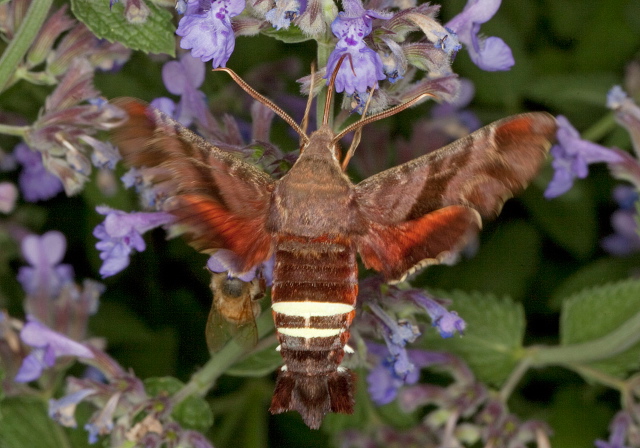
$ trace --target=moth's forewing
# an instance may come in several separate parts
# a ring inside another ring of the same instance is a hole
[[[233,267],[235,272],[244,272],[266,260],[272,255],[272,237],[265,227],[269,212],[271,192],[275,183],[271,177],[257,168],[243,161],[235,155],[209,143],[167,116],[137,100],[129,98],[119,98],[112,103],[126,111],[129,117],[128,121],[112,131],[112,141],[118,146],[126,164],[139,169],[162,199],[162,209],[174,215],[176,219],[174,228],[179,230],[187,241],[198,250],[207,253],[212,253],[221,248],[233,251],[238,257],[239,265]]]
[[[423,265],[437,263],[451,253],[460,250],[481,227],[478,214],[483,217],[496,217],[506,200],[524,189],[537,173],[555,137],[556,123],[552,116],[545,113],[529,113],[506,118],[489,125],[436,151],[375,175],[356,185],[356,193],[361,212],[369,222],[368,232],[357,240],[358,249],[366,266],[383,272],[388,281],[396,281]]]

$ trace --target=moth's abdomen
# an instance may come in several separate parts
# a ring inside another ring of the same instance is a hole
[[[277,239],[272,294],[272,308],[284,364],[279,376],[271,407],[273,414],[296,409],[311,428],[318,428],[324,415],[329,412],[351,413],[353,408],[353,397],[354,375],[340,366],[344,353],[344,347],[349,338],[349,327],[355,315],[355,306],[358,289],[356,255],[355,248],[350,240],[325,238],[303,239],[290,236],[281,236]]]

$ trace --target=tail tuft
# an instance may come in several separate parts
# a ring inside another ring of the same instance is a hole
[[[355,374],[347,370],[318,375],[306,375],[298,372],[280,371],[278,376],[270,410],[272,414],[280,413],[292,410],[298,411],[307,425],[312,429],[318,429],[322,422],[323,416],[330,412],[349,414],[353,413],[354,402]]]

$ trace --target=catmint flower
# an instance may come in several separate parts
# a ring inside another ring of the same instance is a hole
[[[588,173],[588,164],[601,162],[612,163],[620,163],[624,161],[620,154],[600,145],[581,139],[579,133],[564,116],[557,116],[558,128],[557,135],[558,143],[552,147],[550,152],[553,157],[552,165],[554,169],[554,175],[543,195],[548,199],[557,197],[567,192],[572,186],[575,178],[585,178]]]
[[[613,110],[615,114],[616,121],[627,130],[631,137],[636,155],[640,155],[640,108],[626,93],[620,86],[614,86],[609,92],[607,96],[607,107]]]
[[[275,0],[275,7],[267,12],[264,18],[273,25],[277,30],[284,29],[288,29],[291,23],[300,14],[301,8],[301,3],[297,0]]]
[[[71,283],[73,279],[73,268],[69,265],[60,263],[66,251],[66,239],[62,233],[55,231],[50,231],[41,236],[29,235],[22,240],[22,254],[31,266],[20,267],[17,278],[28,296],[43,295],[50,298],[57,297],[64,285]]]
[[[437,328],[442,338],[449,338],[455,335],[455,332],[462,333],[466,327],[464,320],[454,311],[449,311],[436,300],[428,296],[421,290],[412,290],[403,292],[419,306],[425,309],[431,318],[433,327]]]
[[[379,405],[388,404],[396,398],[399,389],[406,384],[414,384],[418,381],[420,373],[418,369],[413,368],[413,366],[406,351],[404,353],[405,360],[403,362],[412,366],[405,374],[399,374],[396,368],[396,362],[397,358],[389,351],[388,347],[379,344],[369,343],[367,345],[368,353],[378,358],[378,361],[373,369],[372,368],[367,377],[368,390],[372,400]],[[407,370],[406,366],[403,370]]]
[[[152,209],[161,210],[162,201],[163,197],[154,187],[151,181],[146,177],[145,177],[141,171],[135,168],[131,168],[120,178],[126,188],[134,187],[140,198],[142,205],[145,209]]]
[[[63,185],[59,178],[47,171],[43,164],[42,154],[40,152],[31,150],[27,144],[23,143],[19,143],[15,148],[13,154],[17,162],[23,167],[18,179],[18,183],[23,197],[26,201],[33,202],[50,199],[59,193],[64,190]]]
[[[596,440],[595,443],[596,448],[628,448],[629,446],[624,444],[627,436],[627,432],[631,426],[633,421],[628,412],[624,411],[620,411],[616,415],[611,424],[609,429],[611,433],[610,437],[608,441]]]
[[[64,5],[49,17],[40,30],[36,39],[30,48],[27,54],[26,60],[30,67],[34,67],[43,62],[50,53],[55,42],[61,34],[77,25],[77,22],[67,15],[68,6]]]
[[[115,169],[116,163],[122,158],[117,149],[109,142],[103,142],[87,135],[80,137],[80,140],[93,148],[91,155],[91,160],[94,166],[98,168],[111,170]]]
[[[180,44],[181,48],[190,50],[193,57],[199,58],[204,62],[211,60],[214,68],[225,66],[235,47],[235,38],[231,22],[231,18],[240,14],[245,9],[245,0],[215,0],[208,9],[201,7],[202,3],[209,4],[198,0],[188,0],[184,17],[180,20],[176,34],[182,37]]]
[[[456,33],[459,41],[466,45],[472,61],[483,70],[492,71],[498,71],[509,70],[515,63],[511,50],[503,40],[497,37],[479,38],[480,26],[492,18],[500,7],[501,0],[468,0],[464,10],[447,23],[445,27]]]
[[[139,252],[144,251],[146,246],[141,234],[147,231],[172,222],[173,216],[167,213],[161,212],[145,213],[141,212],[127,213],[119,210],[115,210],[105,206],[99,206],[95,209],[99,213],[106,216],[105,221],[97,226],[92,234],[100,240],[96,245],[103,263],[99,271],[103,278],[114,275],[129,266],[129,256],[134,249]]]
[[[328,59],[325,78],[329,81],[342,55],[347,55],[340,66],[335,83],[336,92],[344,92],[350,96],[355,92],[365,93],[368,88],[377,86],[378,81],[384,80],[386,77],[383,71],[383,64],[380,56],[366,45],[364,38],[372,32],[372,23],[374,18],[389,18],[385,15],[371,10],[365,10],[359,0],[344,0],[343,4],[345,11],[340,13],[331,25],[332,32],[339,40]]]
[[[0,182],[0,212],[8,214],[14,209],[18,195],[18,189],[13,183],[9,182]]]
[[[85,153],[90,148],[95,149],[91,143],[96,141],[86,139],[101,130],[109,130],[120,125],[126,118],[123,111],[108,103],[95,101],[80,105],[81,102],[95,99],[99,94],[92,86],[93,68],[86,59],[76,58],[71,64],[70,68],[51,95],[47,98],[43,113],[33,125],[31,130],[24,138],[28,145],[42,154],[42,162],[46,169],[58,177],[62,182],[67,195],[73,195],[80,192],[91,171],[91,164]]]
[[[75,419],[75,412],[77,405],[89,396],[96,393],[94,390],[86,388],[87,389],[82,389],[58,399],[50,399],[48,410],[49,417],[63,426],[75,428],[77,427],[77,423]]]
[[[640,251],[640,237],[638,234],[638,225],[636,219],[636,213],[635,204],[638,199],[638,193],[633,187],[627,186],[618,186],[613,190],[613,195],[620,208],[614,212],[611,217],[611,224],[615,233],[602,239],[601,244],[602,248],[607,252],[613,255],[620,256],[625,256]]]
[[[168,114],[185,126],[189,126],[193,122],[194,118],[199,120],[200,123],[205,123],[207,119],[206,114],[206,102],[204,93],[197,88],[202,85],[205,75],[205,64],[200,60],[186,53],[178,61],[170,61],[163,65],[162,75],[163,81],[168,91],[173,94],[181,96],[179,103],[173,107],[173,110]],[[165,99],[160,105],[163,112],[167,109],[172,109]],[[152,105],[159,104],[152,102]]]
[[[212,272],[217,273],[228,272],[229,277],[236,277],[245,282],[250,282],[260,273],[266,282],[267,286],[271,285],[273,277],[274,258],[273,257],[261,264],[254,267],[246,272],[240,272],[237,267],[241,265],[241,262],[235,253],[229,250],[223,249],[219,249],[216,253],[209,258],[207,262],[207,268]]]
[[[20,334],[21,340],[26,344],[32,347],[31,353],[25,358],[15,378],[15,382],[29,382],[35,380],[40,377],[44,369],[51,367],[55,364],[56,358],[63,356],[74,356],[84,358],[93,358],[94,356],[91,350],[82,344],[71,339],[64,335],[54,331],[37,321],[30,316],[27,316],[28,321],[23,328]]]
[[[113,426],[113,417],[122,393],[121,392],[117,392],[112,395],[101,410],[98,410],[90,422],[85,425],[85,430],[89,431],[89,443],[92,444],[97,443],[99,435],[103,435],[111,433]]]

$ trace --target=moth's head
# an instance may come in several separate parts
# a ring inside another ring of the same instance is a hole
[[[301,146],[301,154],[326,156],[330,156],[338,161],[341,159],[341,151],[339,143],[335,139],[335,134],[329,125],[324,125],[310,135],[309,140]]]

